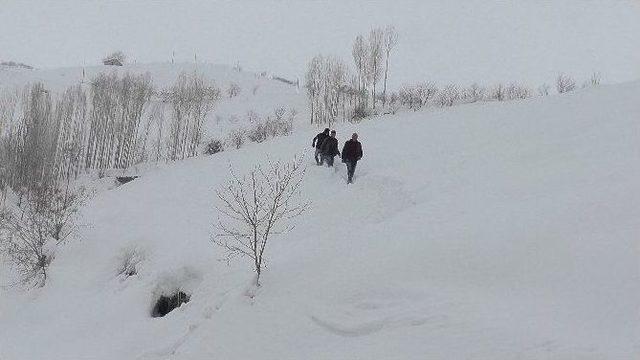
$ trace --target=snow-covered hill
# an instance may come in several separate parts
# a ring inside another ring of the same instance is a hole
[[[50,270],[49,282],[44,288],[27,292],[0,288],[0,359],[606,359],[637,359],[640,355],[640,242],[640,101],[640,82],[584,89],[574,93],[507,103],[481,103],[453,108],[404,113],[336,126],[341,144],[355,130],[363,143],[364,158],[358,165],[355,184],[347,186],[342,163],[335,170],[314,166],[309,142],[318,129],[301,125],[290,136],[148,170],[140,179],[110,191],[100,192],[84,209],[80,239],[60,248]],[[210,241],[215,216],[214,190],[227,179],[229,163],[240,173],[266,158],[289,159],[303,153],[308,167],[302,194],[313,203],[294,230],[270,243],[268,268],[256,296],[247,296],[254,275],[245,261],[222,262],[223,252]],[[151,318],[150,311],[159,294],[180,288],[192,295],[190,301],[162,318]],[[126,278],[117,274],[124,254],[134,248],[143,256],[136,275]],[[284,101],[300,101],[295,92],[264,100],[270,109]]]

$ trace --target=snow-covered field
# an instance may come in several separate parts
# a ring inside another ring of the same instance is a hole
[[[120,187],[98,193],[85,208],[79,238],[58,250],[46,287],[28,291],[0,287],[0,359],[407,359],[638,359],[640,355],[640,147],[640,82],[584,89],[570,94],[503,103],[482,103],[378,117],[355,124],[338,124],[340,145],[356,130],[365,149],[353,185],[346,186],[344,164],[332,169],[314,166],[310,145],[317,128],[306,125],[306,111],[302,111],[293,135],[244,148],[147,169],[141,178]],[[302,195],[313,204],[291,232],[273,240],[268,251],[269,262],[259,290],[251,297],[253,275],[246,261],[221,262],[224,253],[211,242],[216,188],[226,180],[230,164],[239,174],[267,158],[289,160],[304,153],[307,166]],[[264,99],[222,103],[216,112],[243,113],[254,107],[269,111],[277,106],[304,106],[304,98],[291,87],[236,73],[246,77],[243,90],[263,81]],[[150,311],[159,294],[180,288],[191,294],[191,301],[162,318],[151,318]],[[123,255],[133,249],[143,256],[136,276],[117,276]],[[219,70],[218,83],[225,82],[227,70]],[[39,72],[42,77],[60,77],[59,73]]]

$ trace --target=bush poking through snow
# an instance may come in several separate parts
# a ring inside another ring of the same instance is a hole
[[[508,85],[505,90],[506,94],[506,100],[518,100],[525,99],[531,97],[531,90],[524,86],[520,85],[516,83],[511,83],[513,84]]]
[[[246,132],[243,128],[238,128],[231,131],[228,136],[228,141],[231,145],[237,149],[240,149],[244,144],[246,136]]]
[[[310,204],[299,199],[301,185],[306,170],[302,166],[302,158],[296,158],[290,162],[269,162],[264,165],[256,165],[247,175],[240,177],[230,170],[231,177],[226,184],[216,192],[220,204],[217,208],[220,216],[214,224],[216,232],[213,237],[213,242],[227,251],[227,260],[237,256],[250,258],[252,267],[256,274],[255,284],[260,287],[260,276],[265,264],[265,251],[269,241],[273,235],[279,235],[292,229],[291,221],[305,211]]]
[[[506,99],[506,95],[505,86],[502,84],[496,84],[491,90],[489,95],[489,99],[496,101],[503,101]]]
[[[105,65],[116,66],[123,66],[126,60],[126,55],[121,51],[116,51],[109,54],[102,59],[102,63]]]
[[[538,88],[538,95],[541,96],[548,96],[550,93],[551,86],[545,83],[539,87]]]
[[[559,94],[569,92],[574,90],[576,85],[575,80],[571,77],[567,75],[563,74],[559,74],[556,80],[556,89]]]
[[[444,107],[450,107],[454,105],[459,101],[460,97],[460,92],[457,86],[453,84],[451,84],[444,87],[438,94],[436,98],[436,102],[439,106]]]
[[[144,259],[144,253],[136,248],[131,248],[122,252],[119,261],[120,265],[118,269],[118,275],[128,277],[136,275],[138,272],[138,266]]]
[[[264,123],[260,122],[256,122],[247,132],[247,137],[253,142],[260,143],[264,141],[268,138],[268,131],[267,127]]]
[[[222,141],[214,138],[214,139],[209,140],[209,141],[206,146],[204,153],[206,155],[211,155],[224,151],[224,147]]]
[[[227,94],[229,98],[232,98],[237,96],[240,94],[241,90],[240,86],[237,83],[233,82],[229,85],[229,86],[227,90]]]
[[[599,86],[601,81],[601,76],[599,72],[594,72],[588,80],[584,82],[582,86],[583,88]]]
[[[486,90],[487,89],[474,82],[465,92],[465,97],[468,102],[476,102],[483,101],[485,98]]]

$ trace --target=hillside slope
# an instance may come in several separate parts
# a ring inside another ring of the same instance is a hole
[[[640,354],[640,243],[640,102],[640,82],[595,88],[566,95],[508,103],[486,103],[386,117],[336,127],[341,144],[353,130],[359,133],[365,150],[353,185],[346,186],[344,165],[335,170],[314,166],[309,146],[316,129],[299,128],[292,136],[150,170],[142,178],[116,189],[98,194],[85,209],[81,239],[61,248],[51,268],[49,283],[43,289],[23,294],[0,289],[0,359],[249,359],[636,359]],[[214,190],[226,179],[229,163],[240,173],[269,156],[286,160],[304,152],[308,166],[302,193],[313,205],[290,233],[272,241],[262,287],[253,298],[246,296],[253,278],[245,261],[221,262],[222,252],[209,240],[215,215]],[[191,301],[162,318],[150,318],[151,305],[160,293],[180,287],[191,294]],[[117,277],[121,253],[135,247],[145,256],[137,275],[127,278]]]

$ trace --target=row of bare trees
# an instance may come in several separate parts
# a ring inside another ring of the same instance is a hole
[[[357,119],[365,116],[370,110],[375,112],[377,101],[381,99],[385,107],[387,100],[387,83],[389,74],[390,56],[397,43],[398,36],[394,27],[389,26],[383,29],[379,28],[372,29],[367,36],[359,35],[355,38],[352,48],[352,53],[355,70],[351,70],[343,61],[337,58],[320,55],[315,56],[310,62],[305,77],[305,86],[310,104],[311,123],[322,124],[331,124],[341,117],[345,120]],[[384,82],[382,95],[378,93],[380,81]]]
[[[416,110],[429,105],[444,107],[481,101],[509,101],[529,98],[536,95],[541,96],[549,95],[552,87],[545,83],[537,89],[537,93],[530,87],[518,83],[498,84],[490,87],[486,87],[475,83],[468,87],[463,87],[453,84],[449,84],[440,88],[433,82],[423,82],[418,84],[402,86],[397,93],[392,93],[389,97],[388,103],[390,112],[395,112],[401,107]],[[576,81],[568,75],[560,74],[556,79],[556,92],[560,94],[576,90]],[[600,85],[600,73],[594,73],[588,80],[583,83],[582,88]]]

